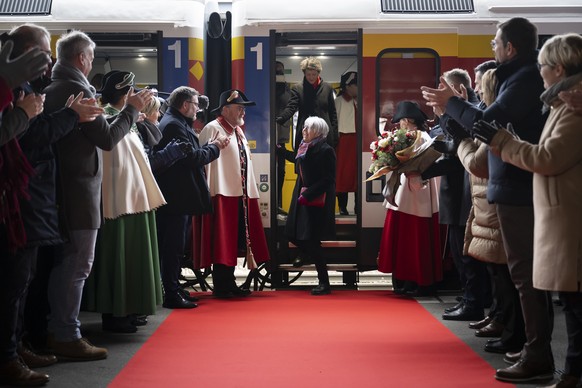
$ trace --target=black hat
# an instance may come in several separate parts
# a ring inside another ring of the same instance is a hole
[[[219,100],[219,106],[211,111],[214,113],[219,112],[222,107],[226,105],[235,104],[247,106],[253,106],[257,104],[253,101],[250,101],[243,92],[238,90],[234,89],[232,90],[228,90],[221,93]]]
[[[348,71],[341,75],[340,84],[340,88],[344,88],[352,84],[357,84],[357,72],[353,71]]]
[[[421,110],[419,104],[413,101],[400,101],[397,106],[396,111],[391,121],[393,123],[398,123],[401,119],[406,118],[413,119],[419,124],[424,123],[428,118],[426,114]]]
[[[102,87],[99,93],[110,93],[119,90],[126,89],[127,93],[127,87],[132,86],[135,76],[132,72],[114,70],[107,73],[103,76],[102,83]]]

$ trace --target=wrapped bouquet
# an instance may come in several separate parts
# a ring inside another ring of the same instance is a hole
[[[393,171],[386,183],[384,195],[388,202],[395,206],[394,199],[397,190],[400,184],[400,174],[408,172],[422,173],[441,156],[441,153],[431,148],[434,138],[430,138],[426,133],[423,136],[423,131],[398,128],[392,131],[384,133],[370,144],[372,164],[370,165],[369,172],[373,174],[366,181],[377,179]]]

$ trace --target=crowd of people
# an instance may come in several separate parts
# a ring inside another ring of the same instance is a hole
[[[194,269],[211,268],[215,298],[245,298],[252,293],[246,282],[238,287],[234,271],[240,256],[251,270],[270,259],[259,207],[259,195],[248,141],[243,130],[246,108],[255,105],[240,89],[224,90],[215,109],[216,119],[203,126],[196,123],[197,113],[208,107],[208,99],[190,86],[180,86],[171,92],[161,119],[161,102],[152,89],[135,90],[133,73],[114,69],[103,76],[97,91],[87,78],[92,69],[95,44],[83,31],[69,31],[56,41],[56,62],[52,65],[49,31],[40,26],[26,23],[2,35],[0,58],[0,343],[0,384],[30,386],[47,384],[49,375],[34,370],[62,360],[91,361],[108,357],[107,349],[93,345],[81,334],[80,309],[102,313],[102,330],[134,334],[160,304],[169,309],[196,309],[198,300],[180,286],[180,274],[189,232]],[[495,377],[502,382],[523,383],[552,380],[555,367],[550,344],[553,327],[552,292],[558,292],[565,309],[568,343],[565,371],[554,387],[578,387],[582,374],[582,325],[581,260],[578,237],[581,147],[574,138],[582,126],[582,37],[575,34],[558,35],[546,41],[538,53],[537,28],[527,19],[514,18],[500,24],[491,45],[496,58],[475,68],[475,90],[466,69],[445,71],[438,88],[422,87],[422,96],[438,118],[438,126],[427,127],[427,116],[415,101],[400,101],[391,121],[404,129],[416,131],[444,156],[423,170],[400,175],[401,188],[392,201],[385,201],[386,219],[378,257],[378,270],[392,273],[396,294],[429,295],[442,277],[443,228],[464,291],[456,305],[444,311],[443,320],[469,321],[477,336],[490,338],[483,350],[503,354],[510,366],[497,370]],[[276,119],[278,164],[293,161],[297,175],[284,233],[300,252],[293,265],[301,268],[305,261],[314,262],[319,282],[312,295],[329,295],[331,288],[321,241],[334,238],[336,198],[342,215],[347,215],[347,192],[356,192],[357,72],[343,73],[338,96],[321,77],[322,64],[312,56],[300,63],[304,81],[290,89],[280,76]],[[48,314],[32,333],[31,310],[45,303]],[[285,149],[294,113],[299,115],[292,150]],[[51,248],[50,260],[37,261],[46,247]],[[278,168],[279,193],[285,169]],[[277,63],[277,76],[284,75],[283,63]]]

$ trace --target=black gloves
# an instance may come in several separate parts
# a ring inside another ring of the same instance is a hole
[[[460,124],[456,121],[451,119],[447,121],[446,125],[443,129],[454,141],[458,145],[463,139],[467,138],[471,138],[470,133]]]
[[[473,128],[473,133],[474,137],[482,141],[487,144],[491,143],[493,138],[498,131],[501,127],[494,121],[490,123],[483,120],[479,120],[478,122],[474,123]]]
[[[453,140],[434,140],[432,147],[437,151],[444,154],[456,154],[457,149],[459,144]]]
[[[165,148],[150,156],[150,163],[153,173],[159,173],[164,171],[178,160],[185,158],[193,153],[192,144],[175,139],[167,144]]]

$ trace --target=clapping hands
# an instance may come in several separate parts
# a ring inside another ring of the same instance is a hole
[[[474,137],[478,139],[487,144],[491,144],[494,137],[497,133],[501,127],[497,122],[493,121],[490,123],[484,120],[480,120],[474,124],[472,128]]]

